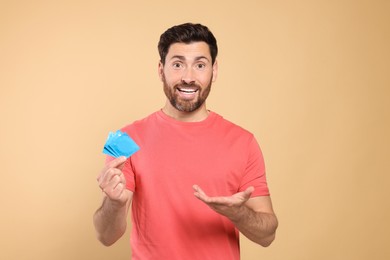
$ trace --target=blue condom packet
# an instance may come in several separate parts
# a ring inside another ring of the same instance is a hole
[[[103,153],[111,156],[116,158],[121,156],[125,156],[126,158],[130,158],[129,157],[140,149],[139,147],[130,136],[126,133],[119,130],[115,131],[117,132],[110,132],[109,134],[106,142],[103,149]]]

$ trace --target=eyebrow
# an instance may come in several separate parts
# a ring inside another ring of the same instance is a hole
[[[177,59],[182,60],[184,60],[182,61],[186,60],[185,56],[179,55],[175,55],[173,56],[172,56],[170,60],[177,58]],[[202,59],[206,59],[208,61],[210,60],[205,56],[197,56],[196,58],[195,56],[195,61],[198,61]]]

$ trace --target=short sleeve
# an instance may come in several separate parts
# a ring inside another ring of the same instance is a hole
[[[263,155],[259,146],[253,135],[248,147],[248,151],[247,162],[244,175],[241,184],[240,190],[242,191],[246,189],[252,185],[255,189],[253,193],[252,192],[252,197],[261,196],[268,196],[270,195],[266,179],[265,166]]]

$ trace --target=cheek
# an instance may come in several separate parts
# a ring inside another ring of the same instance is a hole
[[[163,76],[165,80],[168,84],[172,84],[172,83],[174,84],[180,82],[181,82],[182,77],[180,73],[176,72],[177,73],[173,72],[171,72],[167,71],[169,72],[164,72],[162,76]]]
[[[209,84],[213,82],[213,75],[211,74],[207,74],[209,75],[204,75],[201,80],[200,82],[204,87],[209,85]]]

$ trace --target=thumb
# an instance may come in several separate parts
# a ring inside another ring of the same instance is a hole
[[[244,197],[248,199],[249,199],[254,190],[255,190],[253,186],[249,186],[244,192]]]
[[[121,170],[122,170],[127,159],[125,156],[121,156],[119,157],[114,159],[108,163],[107,168],[117,168]]]

